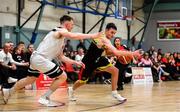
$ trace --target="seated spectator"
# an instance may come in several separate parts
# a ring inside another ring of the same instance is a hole
[[[22,53],[23,54],[24,54],[26,50],[25,43],[22,41],[20,41],[17,46],[17,47],[21,47]]]
[[[30,62],[30,57],[34,50],[34,45],[33,44],[29,44],[27,47],[27,51],[25,52],[25,56],[26,62]]]
[[[178,53],[177,56],[176,63],[178,74],[180,74],[180,53]]]
[[[149,55],[150,58],[153,54],[154,51],[155,53],[155,47],[153,46],[151,46],[149,50],[147,52]]]
[[[76,50],[79,50],[77,49],[82,48],[84,52],[85,53],[86,53],[86,49],[87,50],[84,44],[84,40],[80,40],[78,46],[77,44]]]
[[[150,58],[148,53],[145,53],[144,55],[138,64],[138,66],[145,67],[151,67],[153,64]]]
[[[15,66],[17,66],[16,75],[17,73],[17,79],[19,80],[25,77],[26,77],[28,72],[27,72],[29,64],[29,62],[26,62],[25,59],[24,54],[22,49],[24,49],[20,46],[16,47],[13,54],[12,53],[13,60],[16,60],[14,61],[21,63]]]
[[[162,55],[161,54],[157,54],[155,51],[151,59],[153,63],[152,70],[152,72],[156,81],[163,81],[161,80],[162,76],[162,75],[166,76],[170,76],[168,75],[170,74],[164,71],[164,67],[166,67],[163,63],[162,65],[161,58],[162,60]],[[155,76],[155,74],[158,75],[158,78],[156,77]]]
[[[2,50],[0,52],[0,75],[1,73],[0,78],[0,85],[2,85],[4,89],[5,88],[11,88],[13,85],[17,80],[15,75],[13,74],[15,74],[16,66],[14,63],[14,59],[13,61],[11,53],[9,53],[10,49],[10,45],[9,43],[5,43]]]
[[[14,50],[14,43],[11,41],[7,42],[10,44],[10,51],[8,51],[12,54]]]
[[[71,44],[71,40],[67,40],[64,47],[64,51],[62,51],[67,53],[65,54],[69,57],[71,52],[73,52],[73,48]]]
[[[77,61],[81,61],[84,56],[84,52],[83,48],[79,48],[78,51],[77,55],[75,55],[75,60]]]

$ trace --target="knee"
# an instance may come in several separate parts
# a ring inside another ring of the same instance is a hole
[[[25,79],[32,83],[36,81],[37,77],[28,77]]]
[[[114,74],[117,74],[118,76],[119,70],[119,69],[115,67],[114,68],[113,72],[114,70]]]

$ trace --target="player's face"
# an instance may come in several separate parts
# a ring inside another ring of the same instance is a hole
[[[74,24],[73,20],[69,21],[66,21],[66,27],[68,31],[71,31],[73,28]]]
[[[106,29],[105,33],[107,38],[109,39],[113,38],[117,31],[118,30],[116,30],[112,28],[108,29]]]

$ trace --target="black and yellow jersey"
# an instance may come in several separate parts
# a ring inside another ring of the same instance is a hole
[[[82,79],[83,81],[87,80],[86,81],[91,78],[93,77],[92,74],[94,70],[99,69],[97,70],[102,70],[110,66],[112,66],[112,63],[111,65],[109,61],[105,56],[101,56],[103,55],[105,51],[105,47],[101,42],[101,40],[95,39],[91,42],[89,49],[88,48],[87,52],[83,58],[82,61],[85,65],[85,68],[82,73]]]

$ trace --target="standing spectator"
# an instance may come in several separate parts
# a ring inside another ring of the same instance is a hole
[[[124,64],[117,60],[115,65],[119,70],[118,82],[117,86],[117,90],[123,90],[123,83],[125,78],[125,74],[129,64]],[[128,50],[127,46],[126,48],[125,45],[122,45],[121,42],[122,39],[117,37],[117,38],[114,39],[114,44],[115,48],[117,48],[119,50]]]

